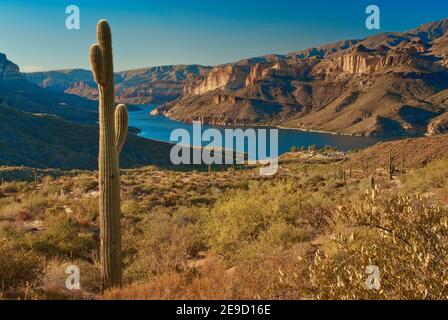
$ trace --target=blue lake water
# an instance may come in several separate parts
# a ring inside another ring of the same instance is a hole
[[[375,144],[379,140],[371,137],[361,137],[337,135],[323,133],[307,132],[290,129],[278,129],[278,150],[279,154],[289,152],[294,145],[299,147],[304,146],[317,145],[318,147],[333,146],[343,151],[347,151],[353,149],[361,149]],[[140,136],[145,138],[168,142],[178,142],[176,141],[170,141],[170,137],[173,130],[178,129],[186,129],[193,137],[193,125],[169,119],[163,116],[156,116],[150,115],[150,111],[158,106],[153,105],[139,106],[140,110],[129,113],[129,125],[141,129]],[[224,138],[224,130],[227,128],[236,128],[234,127],[227,127],[203,125],[202,131],[209,128],[214,128],[219,130]],[[251,127],[239,127],[243,129],[254,128],[256,132],[262,129],[267,129],[267,137],[269,137],[269,128],[263,127],[249,126]],[[221,146],[221,142],[203,142],[202,146],[210,145]],[[235,150],[240,151],[247,152],[247,144],[244,150]],[[267,147],[269,155],[269,143]],[[191,145],[195,145],[192,141]]]

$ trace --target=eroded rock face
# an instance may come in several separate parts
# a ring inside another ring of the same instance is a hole
[[[247,77],[245,82],[245,86],[249,86],[253,85],[256,81],[263,79],[266,75],[269,69],[265,64],[258,63],[253,66],[250,67],[249,75]]]
[[[3,80],[7,81],[8,80],[17,80],[22,78],[19,68],[17,65],[8,60],[5,54],[0,53],[0,81]]]
[[[65,93],[74,94],[88,99],[95,100],[98,98],[98,92],[97,88],[86,83],[82,81],[77,81],[73,83],[72,82],[71,86],[65,89],[64,90]]]
[[[204,76],[187,84],[184,91],[185,95],[193,94],[194,95],[199,95],[218,89],[224,89],[237,90],[244,87],[246,83],[246,79],[250,72],[250,67],[231,64],[215,67]]]
[[[377,72],[381,72],[393,69],[397,71],[403,71],[420,70],[428,72],[440,72],[443,68],[442,62],[438,61],[436,62],[419,54],[422,47],[403,47],[395,49],[381,47],[375,50],[370,50],[361,46],[354,48],[351,52],[325,60],[318,66],[316,73],[323,73],[326,75],[336,75],[343,73],[353,75],[369,75]]]

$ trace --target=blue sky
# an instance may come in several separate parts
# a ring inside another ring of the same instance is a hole
[[[365,28],[365,8],[372,3],[381,8],[381,31],[404,31],[428,22],[448,17],[448,0],[407,1],[363,0],[274,0],[146,0],[108,1],[86,0],[0,0],[0,52],[7,54],[8,58],[18,64],[23,71],[48,70],[71,68],[89,68],[88,53],[90,44],[95,42],[95,25],[98,19],[105,18],[110,21],[113,33],[115,60],[115,70],[121,70],[158,65],[195,63],[207,65],[214,65],[250,57],[273,53],[282,54],[343,39],[361,38],[376,33]],[[69,31],[65,27],[65,8],[69,5],[78,5],[81,11],[81,29]]]

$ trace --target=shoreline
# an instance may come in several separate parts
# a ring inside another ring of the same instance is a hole
[[[406,138],[409,136],[369,136],[361,134],[354,134],[348,133],[334,132],[322,130],[312,129],[308,129],[293,127],[287,127],[280,125],[255,124],[248,124],[226,125],[217,125],[206,123],[201,122],[202,125],[206,125],[216,127],[229,128],[233,128],[237,127],[246,128],[260,127],[273,128],[285,130],[291,130],[303,132],[308,133],[317,133],[330,135],[337,136],[354,137],[365,138],[370,138],[380,140],[396,138],[403,137],[401,138]],[[150,111],[150,115],[157,116],[162,116],[173,121],[179,121],[186,124],[192,124],[192,122],[184,121],[172,118],[164,114],[154,115]]]
[[[208,123],[201,123],[202,125],[206,125],[215,127],[230,128],[239,128],[237,127],[246,128],[261,127],[282,129],[283,130],[291,130],[298,131],[306,133],[316,133],[328,135],[339,136],[343,137],[366,138],[374,139],[380,141],[398,140],[410,138],[414,138],[423,137],[428,134],[414,135],[388,135],[370,136],[362,134],[356,134],[348,133],[336,132],[314,129],[308,129],[293,127],[287,127],[280,125],[254,124],[248,124],[226,125],[216,125]],[[185,124],[192,124],[192,122],[188,122],[180,120],[174,119],[163,114],[156,116],[162,116],[173,121],[177,121],[181,122]]]
[[[375,141],[371,145],[381,142],[400,140],[411,138],[416,138],[424,135],[391,135],[371,136],[367,135],[325,131],[326,130],[309,129],[293,127],[288,127],[280,125],[266,124],[236,124],[218,125],[201,122],[201,125],[212,127],[222,130],[222,129],[241,128],[269,128],[308,134],[316,134],[331,137],[329,136],[345,138],[364,139]],[[152,104],[150,105],[138,105],[143,110],[145,110],[145,114],[150,117],[162,117],[171,121],[178,122],[187,125],[192,125],[192,121],[184,121],[173,118],[164,114],[155,115],[151,112],[159,106]],[[172,141],[162,140],[144,136],[139,133],[138,136],[142,138],[172,144]],[[334,146],[339,148],[336,143]],[[149,106],[150,110],[146,110]]]

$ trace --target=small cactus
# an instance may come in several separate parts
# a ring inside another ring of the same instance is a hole
[[[389,175],[389,179],[392,180],[393,178],[394,170],[394,166],[393,161],[392,152],[391,148],[389,148],[389,152],[388,165],[388,170],[387,170]]]
[[[103,290],[115,287],[120,287],[122,282],[122,261],[121,257],[120,192],[119,161],[118,156],[125,142],[128,128],[128,116],[126,106],[121,104],[115,107],[114,98],[114,80],[111,35],[109,24],[104,20],[100,20],[97,26],[97,34],[98,44],[91,45],[90,58],[94,79],[98,85],[99,97],[99,187],[100,197],[99,201],[101,234],[100,249],[102,278]]]
[[[376,198],[377,192],[378,191],[375,180],[374,176],[372,175],[370,178],[371,191],[371,195],[373,202]]]

